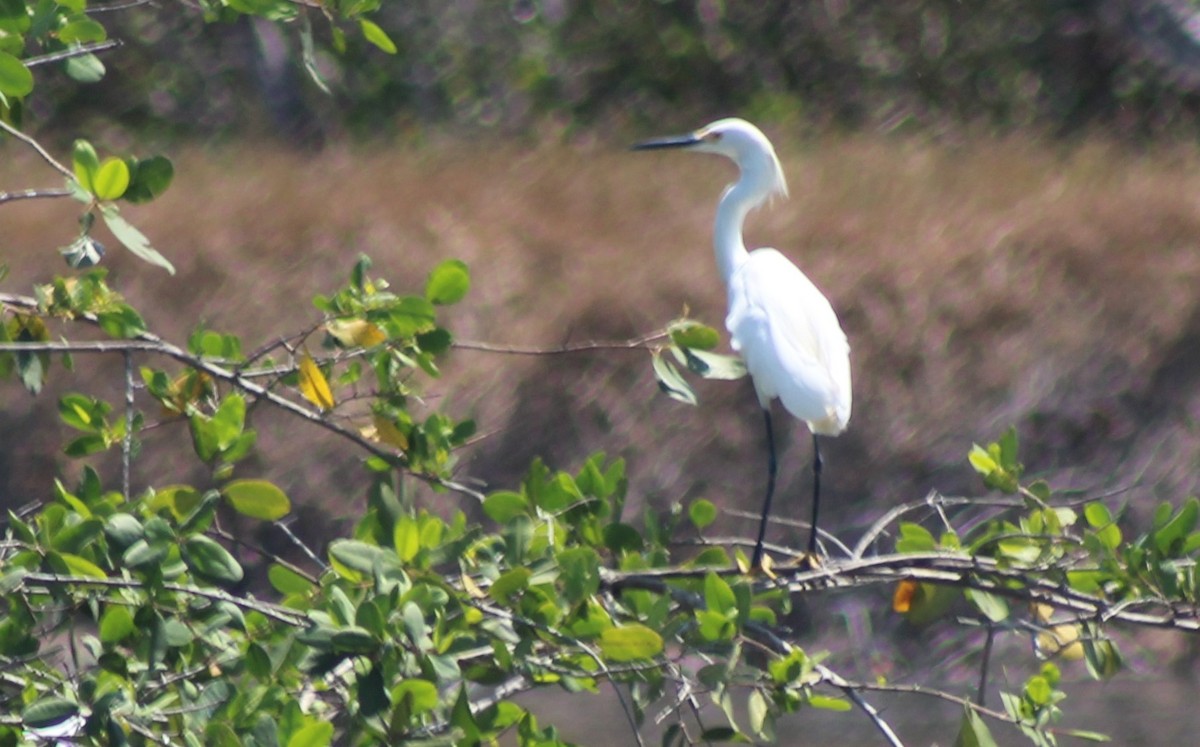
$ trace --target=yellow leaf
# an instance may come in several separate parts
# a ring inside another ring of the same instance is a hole
[[[387,336],[377,325],[362,319],[335,319],[326,323],[326,330],[344,347],[358,347],[369,348],[387,341]]]
[[[373,422],[376,439],[396,447],[403,451],[407,450],[409,445],[406,436],[395,425],[389,418],[376,413],[373,417]]]
[[[462,573],[460,577],[463,587],[471,597],[478,599],[487,598],[487,593],[483,591],[469,575]]]
[[[333,408],[335,403],[330,387],[324,375],[306,350],[303,350],[299,359],[299,388],[302,396],[322,410],[327,411]]]
[[[1083,659],[1085,655],[1084,648],[1080,640],[1080,626],[1075,624],[1059,624],[1047,631],[1037,633],[1037,648],[1040,653],[1047,658],[1060,657],[1065,660],[1076,661]]]
[[[907,613],[911,610],[913,601],[916,596],[919,589],[919,584],[915,581],[910,579],[906,579],[899,582],[896,587],[893,598],[893,610],[898,613],[903,614]]]

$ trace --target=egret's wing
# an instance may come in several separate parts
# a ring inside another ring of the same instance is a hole
[[[751,253],[730,279],[727,326],[733,336],[734,346],[742,353],[763,405],[775,397],[780,398],[789,411],[808,422],[815,433],[837,434],[843,430],[849,418],[851,406],[851,388],[848,343],[835,314],[827,299],[805,275],[783,255],[772,249],[761,249]]]

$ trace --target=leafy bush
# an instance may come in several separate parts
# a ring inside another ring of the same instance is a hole
[[[664,724],[664,744],[775,739],[777,718],[806,709],[860,710],[889,744],[901,741],[869,696],[888,691],[951,701],[963,707],[959,744],[994,744],[986,719],[1013,724],[1035,745],[1055,744],[1061,735],[1100,739],[1092,732],[1062,727],[1063,662],[1083,660],[1092,677],[1113,677],[1122,662],[1108,629],[1117,624],[1195,631],[1199,626],[1200,499],[1159,506],[1148,529],[1129,540],[1111,506],[1024,479],[1015,430],[969,452],[968,461],[994,493],[974,498],[929,497],[887,510],[853,545],[827,534],[821,559],[775,547],[793,563],[747,568],[744,539],[711,534],[719,509],[705,500],[635,513],[627,507],[625,462],[597,453],[570,471],[533,461],[520,484],[484,493],[456,474],[455,451],[475,434],[475,424],[433,406],[420,395],[456,342],[438,313],[469,296],[470,268],[453,258],[434,266],[419,291],[396,291],[361,258],[344,285],[313,300],[320,319],[248,354],[238,336],[201,327],[182,345],[160,338],[95,265],[104,255],[89,233],[97,214],[149,269],[173,267],[119,212],[120,202],[152,199],[169,187],[173,168],[164,157],[99,156],[86,140],[75,143],[69,169],[12,123],[31,89],[25,72],[41,58],[0,57],[5,132],[64,176],[64,189],[2,193],[0,203],[66,197],[82,203],[79,238],[63,251],[73,271],[35,286],[32,295],[0,292],[0,376],[37,394],[58,363],[73,371],[77,357],[116,356],[125,362],[119,403],[86,391],[62,395],[57,416],[73,432],[63,451],[83,464],[78,480],[57,480],[52,496],[8,513],[0,556],[1,745],[63,739],[92,744],[184,743],[197,745],[480,744],[512,734],[520,745],[562,745],[559,732],[512,699],[517,693],[546,688],[586,691],[613,686],[637,741],[648,718]],[[818,645],[803,648],[785,618],[799,601],[847,588],[881,586],[891,591],[892,608],[915,626],[958,626],[978,635],[958,639],[964,652],[979,653],[979,690],[974,696],[841,675]],[[255,414],[270,408],[361,450],[367,504],[351,531],[319,552],[295,539],[288,558],[225,528],[229,514],[269,524],[290,538],[291,500],[281,488],[254,475]],[[692,320],[678,320],[625,346],[646,349],[664,391],[695,404],[687,372],[722,380],[742,375],[738,361],[712,353],[718,333]],[[81,60],[104,38],[79,7],[38,5],[16,13],[8,4],[5,31]],[[985,705],[993,640],[1001,637],[1032,642],[1038,654],[1022,679],[1010,663],[1000,711]],[[178,480],[179,466],[140,459],[142,444],[154,438],[186,439],[206,473],[195,485]],[[355,8],[338,18],[381,47],[390,39]],[[107,477],[92,463],[105,452],[119,455],[120,475]],[[134,468],[150,487],[132,490]],[[438,512],[420,505],[438,495]]]

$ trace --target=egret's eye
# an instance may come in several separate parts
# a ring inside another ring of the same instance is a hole
[[[703,138],[705,141],[712,142],[716,142],[720,140],[723,134],[719,132],[711,132],[706,134]]]

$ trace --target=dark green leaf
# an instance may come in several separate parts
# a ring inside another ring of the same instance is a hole
[[[600,558],[591,547],[575,547],[558,553],[558,559],[563,586],[563,591],[566,601],[572,604],[576,603],[598,592],[600,585]]]
[[[513,594],[526,588],[531,572],[528,568],[521,567],[511,569],[495,580],[489,590],[489,595],[498,602],[506,603]]]
[[[973,709],[969,707],[964,707],[964,715],[960,730],[955,742],[955,747],[998,747],[986,724],[980,715]]]
[[[716,329],[695,321],[691,320],[682,320],[675,323],[669,328],[671,340],[679,347],[697,350],[710,350],[716,347],[720,342],[720,336]]]
[[[27,728],[42,729],[56,725],[75,715],[79,712],[78,704],[59,697],[50,696],[35,701],[26,707],[22,714],[22,722]]]
[[[164,193],[170,185],[173,179],[173,164],[167,157],[156,155],[145,159],[136,161],[136,165],[132,170],[132,178],[128,189],[122,197],[126,200],[133,203],[142,203],[150,201]]]
[[[243,577],[243,570],[234,557],[220,544],[203,535],[193,535],[186,539],[183,546],[185,563],[195,572],[216,582],[230,584],[239,582]]]

